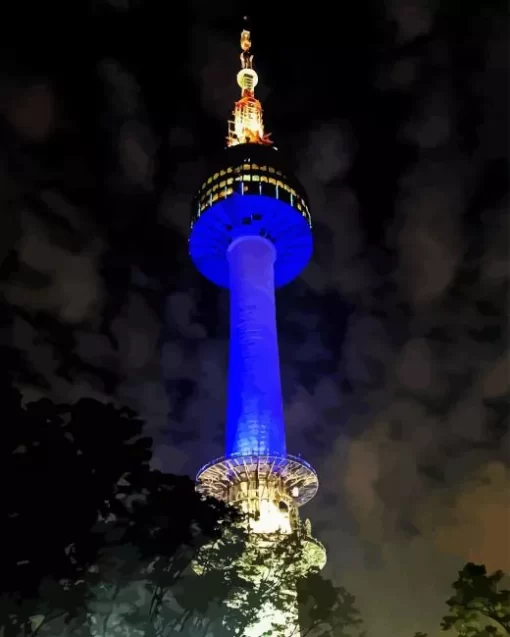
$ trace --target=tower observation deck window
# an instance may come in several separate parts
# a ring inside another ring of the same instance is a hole
[[[195,206],[194,220],[203,215],[217,200],[224,200],[234,193],[242,195],[261,195],[277,199],[290,205],[310,224],[310,216],[306,201],[300,193],[300,186],[294,179],[278,167],[270,164],[266,164],[257,157],[248,157],[240,153],[230,155],[230,163],[225,166],[219,166],[214,174],[205,179],[198,191]],[[234,188],[235,183],[241,184]],[[264,152],[264,160],[267,152]]]

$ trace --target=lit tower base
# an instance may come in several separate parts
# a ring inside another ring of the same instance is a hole
[[[297,277],[308,262],[312,253],[311,220],[305,193],[298,181],[290,174],[264,131],[261,105],[253,93],[259,78],[252,67],[250,32],[244,29],[241,36],[241,70],[237,77],[242,96],[235,105],[233,122],[229,122],[227,145],[210,175],[202,184],[194,200],[189,245],[191,257],[199,271],[213,283],[230,290],[230,345],[225,456],[206,464],[197,474],[197,490],[201,493],[238,506],[249,515],[251,542],[269,551],[283,537],[297,531],[303,541],[303,554],[296,568],[304,573],[313,568],[322,568],[326,560],[325,548],[311,536],[311,525],[300,521],[299,508],[313,498],[318,488],[317,473],[304,459],[287,454],[286,447],[276,323],[275,288],[285,285]],[[279,617],[270,605],[260,609],[259,617],[245,633],[245,637],[261,637],[276,619],[287,626],[281,637],[299,637],[297,602],[296,598],[285,615]]]

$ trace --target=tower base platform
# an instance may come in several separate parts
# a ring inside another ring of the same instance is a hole
[[[316,472],[310,464],[300,457],[288,455],[284,456],[268,455],[264,456],[239,456],[223,457],[212,461],[201,468],[196,477],[197,491],[205,496],[213,497],[233,504],[238,499],[242,499],[244,495],[237,489],[241,483],[257,483],[262,488],[266,485],[278,485],[280,491],[290,498],[295,506],[299,507],[310,501],[318,491],[318,477]],[[234,492],[240,492],[237,498]]]

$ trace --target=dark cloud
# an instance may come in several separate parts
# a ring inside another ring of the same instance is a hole
[[[337,41],[334,56],[325,37],[318,52],[303,51],[299,32],[287,41],[285,61],[261,51],[283,46],[268,26],[259,25],[266,39],[257,43],[265,70],[260,95],[272,97],[270,114],[284,104],[295,109],[281,117],[278,133],[280,147],[289,149],[310,198],[314,221],[315,255],[300,280],[277,293],[282,372],[290,452],[301,452],[317,466],[321,481],[320,493],[305,512],[329,548],[328,574],[355,592],[371,633],[386,637],[436,630],[456,570],[468,559],[510,570],[508,436],[504,416],[510,390],[506,319],[509,275],[506,175],[507,159],[506,35],[497,16],[480,26],[464,16],[459,34],[446,30],[428,3],[391,1],[385,3],[386,17],[359,44],[369,62],[350,75]],[[42,395],[72,401],[87,395],[128,405],[140,412],[155,443],[154,466],[193,475],[200,464],[222,454],[227,369],[228,297],[195,274],[186,252],[191,197],[226,129],[225,123],[236,97],[237,33],[203,6],[198,24],[179,26],[189,36],[178,60],[144,49],[133,65],[111,46],[99,56],[89,49],[91,73],[104,101],[84,102],[82,89],[74,98],[84,113],[47,81],[3,89],[4,136],[30,145],[6,145],[0,169],[1,238],[6,238],[2,294],[10,317],[0,336],[22,352],[35,375],[17,378],[27,400]],[[90,125],[90,139],[69,142],[73,156],[92,157],[95,169],[84,170],[81,188],[65,174],[70,150],[58,136],[59,114],[65,112],[73,134]],[[29,157],[38,170],[28,175],[12,168]],[[308,95],[324,68],[328,79],[318,95]],[[45,163],[36,152],[41,147],[63,159]],[[34,174],[51,175],[52,185],[34,186]],[[297,100],[294,73],[298,73],[303,100]]]
[[[17,275],[11,277],[5,289],[5,295],[8,301],[16,306],[21,306],[34,312],[45,311],[56,315],[65,323],[80,323],[97,315],[102,306],[103,285],[98,266],[103,247],[101,237],[91,237],[90,241],[74,250],[64,247],[61,241],[53,240],[46,224],[29,210],[25,210],[21,216],[22,235],[18,245],[18,255],[20,266]],[[42,276],[37,284],[33,286],[30,272],[35,272]]]
[[[4,112],[7,120],[20,136],[31,141],[42,142],[50,135],[55,125],[56,107],[56,101],[51,87],[48,83],[38,82],[12,91],[5,101]]]
[[[425,0],[387,0],[386,5],[389,19],[394,20],[398,28],[397,35],[397,42],[400,44],[408,42],[428,33],[432,27],[433,19],[430,3]]]

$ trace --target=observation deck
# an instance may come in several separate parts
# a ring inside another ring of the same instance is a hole
[[[193,201],[189,250],[196,267],[204,276],[217,285],[225,288],[229,288],[229,268],[227,258],[228,246],[237,238],[249,236],[260,236],[269,240],[276,248],[274,271],[276,287],[283,286],[298,276],[310,259],[312,252],[311,218],[306,195],[299,181],[288,172],[277,150],[269,145],[246,143],[232,146],[223,151],[211,174],[202,183]]]

